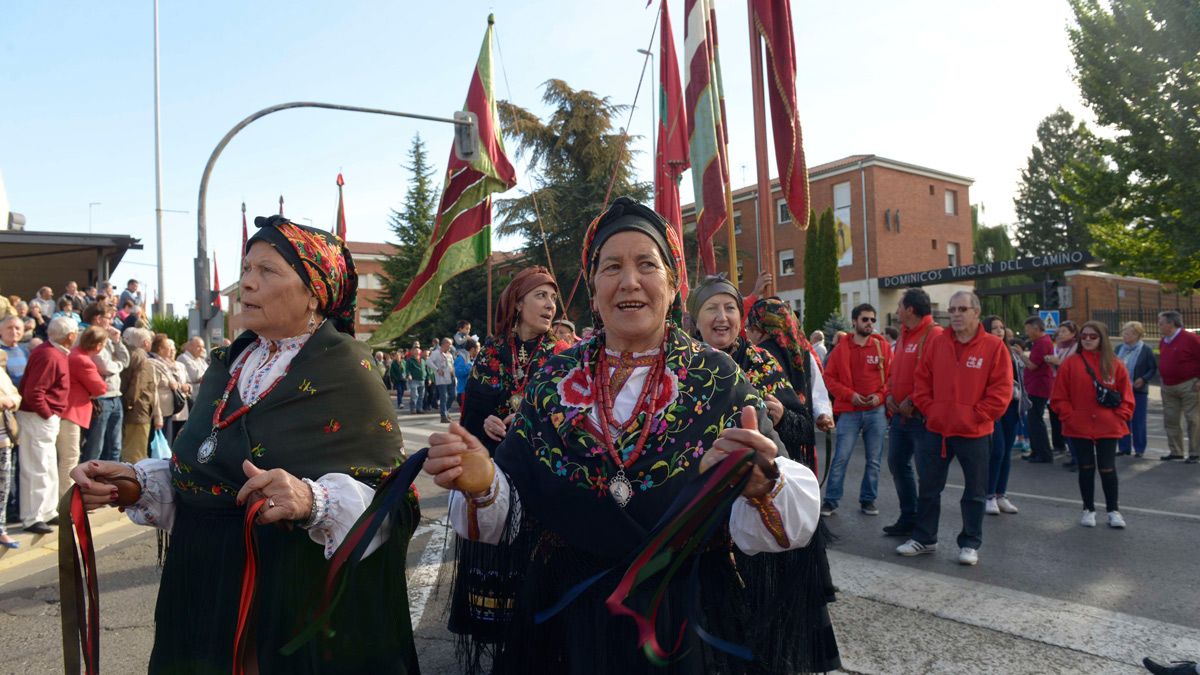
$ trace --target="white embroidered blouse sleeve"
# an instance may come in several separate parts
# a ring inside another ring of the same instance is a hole
[[[175,493],[171,484],[169,460],[163,459],[146,459],[135,464],[134,468],[141,490],[141,497],[139,501],[125,509],[126,516],[136,524],[155,527],[169,532],[173,526],[175,511]]]
[[[772,497],[757,504],[746,498],[738,498],[731,509],[730,530],[733,541],[741,551],[749,555],[766,552],[775,553],[803,547],[809,543],[817,528],[820,512],[820,489],[818,479],[810,469],[802,464],[783,457],[776,457],[781,476]]]
[[[504,531],[510,508],[514,508],[519,520],[521,506],[519,496],[505,474],[497,467],[492,487],[483,497],[471,498],[457,490],[451,490],[449,504],[450,522],[456,533],[463,538],[491,544],[499,543]]]
[[[314,504],[312,523],[303,525],[314,542],[323,546],[326,559],[330,559],[374,497],[375,490],[346,474],[330,472],[315,480],[301,479],[312,488]],[[388,534],[387,519],[369,544],[363,557],[368,556],[387,540]]]
[[[832,418],[833,414],[832,406],[819,363],[811,353],[809,353],[809,364],[810,372],[814,374],[812,385],[812,395],[814,411],[814,419],[823,415],[827,415]]]

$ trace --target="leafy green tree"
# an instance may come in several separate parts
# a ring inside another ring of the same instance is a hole
[[[826,209],[811,229],[817,229],[813,257],[810,262],[808,250],[805,255],[806,269],[806,279],[804,313],[804,329],[806,334],[824,327],[831,315],[837,314],[840,308],[840,274],[837,263],[836,229],[832,209]],[[816,288],[808,287],[811,266],[812,282]]]
[[[1099,123],[1114,133],[1099,144],[1107,163],[1099,167],[1080,167],[1071,173],[1096,241],[1095,252],[1121,272],[1144,274],[1189,288],[1200,276],[1200,126],[1200,69],[1197,55],[1200,42],[1200,5],[1194,0],[1070,0],[1076,23],[1068,31],[1080,92]]]
[[[1079,165],[1097,166],[1100,160],[1096,152],[1098,141],[1082,122],[1077,124],[1073,116],[1060,107],[1037,126],[1037,142],[1032,148],[1014,203],[1017,217],[1016,235],[1020,251],[1026,255],[1042,255],[1065,250],[1086,250],[1090,248],[1091,238],[1083,213],[1083,208],[1074,197],[1074,189],[1067,179],[1070,171],[1078,169]]]
[[[979,263],[1013,259],[1020,257],[1009,236],[1007,227],[1003,225],[989,226],[980,224],[977,205],[972,205],[972,214],[974,262]],[[1029,301],[1032,296],[1022,295],[1006,296],[981,296],[982,314],[985,316],[993,314],[999,315],[1004,321],[1006,326],[1020,328],[1029,311],[1027,305],[1040,303],[1040,298]],[[1031,284],[1035,282],[1031,276],[1022,274],[995,278],[978,279],[975,283],[977,291],[1010,286]]]
[[[624,195],[645,202],[651,197],[651,185],[634,179],[631,144],[634,138],[615,126],[618,117],[628,107],[611,103],[610,99],[586,90],[575,90],[562,80],[552,79],[544,84],[543,102],[552,109],[545,122],[534,114],[507,101],[497,104],[505,136],[516,141],[515,155],[528,159],[533,185],[533,191],[514,199],[498,200],[499,232],[505,235],[522,235],[528,243],[526,250],[530,264],[548,264],[546,247],[566,302],[579,272],[583,237],[589,224],[605,206],[605,197],[612,179],[611,199]],[[589,314],[586,290],[581,282],[572,307],[567,309],[569,316],[580,318]],[[544,230],[546,246],[542,245]]]

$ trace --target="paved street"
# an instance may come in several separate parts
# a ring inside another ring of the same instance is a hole
[[[1151,413],[1152,459],[1120,458],[1121,504],[1130,528],[1124,531],[1080,528],[1076,477],[1058,466],[1030,465],[1015,459],[1009,493],[1021,514],[986,517],[980,564],[972,569],[956,565],[952,540],[960,525],[956,503],[961,491],[954,467],[943,502],[942,549],[934,556],[905,560],[892,553],[899,540],[882,537],[879,528],[895,519],[896,504],[886,464],[882,470],[878,518],[858,513],[856,498],[862,470],[861,447],[852,459],[841,509],[828,522],[839,538],[830,555],[840,597],[832,609],[848,673],[1136,673],[1143,654],[1176,658],[1200,656],[1200,629],[1195,618],[1200,602],[1200,586],[1194,582],[1200,537],[1200,466],[1158,462],[1165,444],[1156,410]],[[139,672],[150,650],[157,577],[154,534],[123,522],[99,527],[103,672]],[[61,673],[56,571],[52,554],[20,564],[0,564],[0,673]],[[407,572],[423,672],[454,672],[453,645],[445,628],[444,556],[446,552],[445,493],[422,476],[423,521],[410,548]],[[436,415],[404,416],[400,416],[409,447],[418,448],[438,425]]]

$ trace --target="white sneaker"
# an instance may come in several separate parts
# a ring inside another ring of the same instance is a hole
[[[1094,511],[1084,510],[1080,522],[1080,526],[1092,528],[1096,526],[1096,515]]]
[[[1126,527],[1126,523],[1121,514],[1117,511],[1111,511],[1107,513],[1109,527],[1117,529],[1122,529]]]
[[[1002,513],[1015,514],[1019,512],[1019,509],[1005,496],[1001,496],[996,499],[999,509]]]
[[[925,545],[911,539],[896,548],[896,552],[901,556],[911,557],[935,552],[937,548],[937,543]]]
[[[966,565],[976,565],[978,562],[978,554],[976,549],[965,547],[961,547],[958,559],[959,564]]]
[[[996,498],[988,498],[986,502],[985,509],[985,513],[988,515],[999,515],[1001,511],[998,505]]]

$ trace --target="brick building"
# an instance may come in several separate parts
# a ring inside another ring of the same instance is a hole
[[[838,222],[839,250],[846,249],[839,260],[842,313],[848,317],[850,309],[861,302],[872,302],[884,315],[893,312],[902,290],[879,288],[878,279],[882,277],[962,264],[973,259],[969,190],[973,179],[873,155],[853,155],[809,169],[811,205],[818,214],[831,207]],[[771,183],[776,259],[767,263],[759,259],[756,227],[757,185],[734,190],[734,223],[738,249],[740,288],[748,294],[762,269],[774,270],[777,294],[801,309],[804,295],[803,262],[806,234],[794,226],[776,180]],[[974,288],[971,283],[934,285],[927,288],[936,306],[943,306],[956,290]],[[694,206],[688,203],[683,209],[685,228],[694,227]],[[717,235],[717,244],[723,244],[727,235],[723,229]]]

